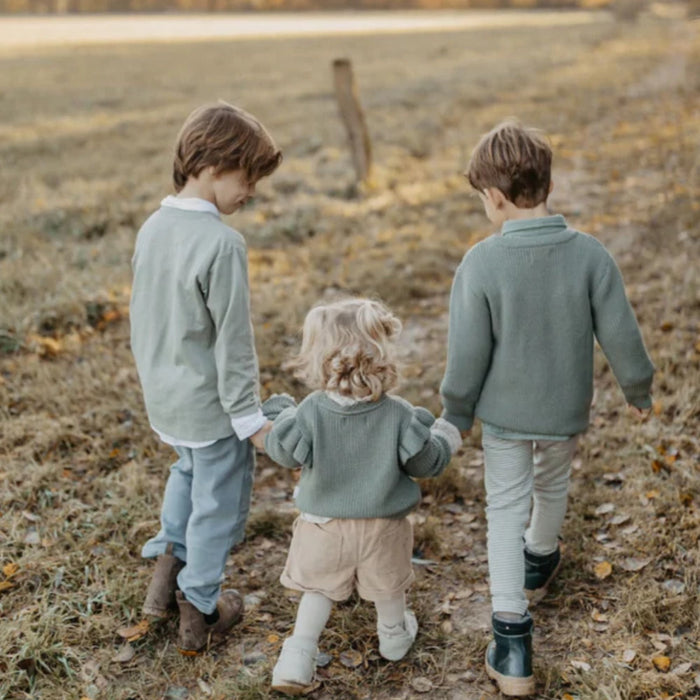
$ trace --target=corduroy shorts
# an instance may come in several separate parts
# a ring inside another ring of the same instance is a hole
[[[304,592],[318,592],[335,601],[346,600],[355,588],[362,598],[373,602],[392,599],[406,591],[414,579],[411,561],[413,542],[412,526],[408,518],[392,519],[334,519],[326,523],[313,523],[298,517],[294,523],[292,540],[285,567],[279,581],[286,587]]]

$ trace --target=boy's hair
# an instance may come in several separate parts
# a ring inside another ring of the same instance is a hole
[[[552,150],[544,135],[538,130],[524,127],[520,122],[514,119],[508,119],[483,135],[474,150],[465,174],[473,188],[480,192],[492,187],[499,189],[509,201],[519,208],[533,208],[546,200],[550,191]]]
[[[196,109],[188,116],[177,137],[173,170],[174,187],[177,193],[183,188],[189,177],[197,177],[206,167],[213,166],[217,175],[226,171],[242,169],[251,183],[272,173],[280,165],[282,154],[265,128],[255,117],[243,110],[224,102],[211,105],[205,105]]]
[[[309,388],[333,391],[345,397],[375,400],[398,383],[398,371],[394,353],[394,341],[402,329],[401,322],[380,302],[367,299],[348,299],[317,306],[308,313],[304,323],[301,348],[297,356],[286,365],[295,370],[295,376],[305,382]]]

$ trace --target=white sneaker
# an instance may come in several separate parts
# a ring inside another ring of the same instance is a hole
[[[300,637],[291,636],[285,640],[272,674],[272,689],[290,695],[297,695],[303,692],[313,682],[318,652],[317,646],[310,640]]]
[[[402,659],[411,647],[417,635],[418,625],[415,615],[411,610],[406,610],[404,614],[404,623],[399,625],[389,626],[378,623],[377,628],[379,640],[379,652],[381,656],[390,661],[396,661]]]

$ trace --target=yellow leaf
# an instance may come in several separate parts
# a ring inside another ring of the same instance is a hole
[[[4,582],[0,582],[0,592],[2,592],[9,589],[14,587],[14,583],[10,581],[2,581]]]
[[[656,498],[660,495],[659,491],[654,489],[654,490],[647,491],[645,494],[645,497],[650,500]]]
[[[600,580],[607,578],[612,572],[612,565],[608,561],[604,561],[595,565],[594,570],[596,577]]]
[[[670,658],[666,656],[661,655],[652,658],[652,662],[656,669],[662,672],[666,672],[670,667],[671,662]]]
[[[279,635],[275,634],[269,634],[267,638],[268,643],[274,644],[278,642],[280,638]]]
[[[562,700],[574,700],[573,696],[568,693],[564,693],[562,697]]]
[[[129,627],[124,627],[117,630],[117,634],[128,641],[135,641],[147,634],[150,626],[148,620],[143,620],[136,625]]]
[[[19,566],[15,563],[9,563],[2,567],[2,571],[6,578],[9,578],[15,575],[19,571]]]

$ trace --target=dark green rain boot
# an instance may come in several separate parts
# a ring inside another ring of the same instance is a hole
[[[486,652],[486,668],[488,676],[496,681],[500,691],[507,696],[523,696],[532,695],[535,690],[535,682],[532,670],[532,638],[533,622],[531,617],[528,613],[518,622],[505,621],[499,618],[494,614],[492,620],[494,639],[489,645]]]

